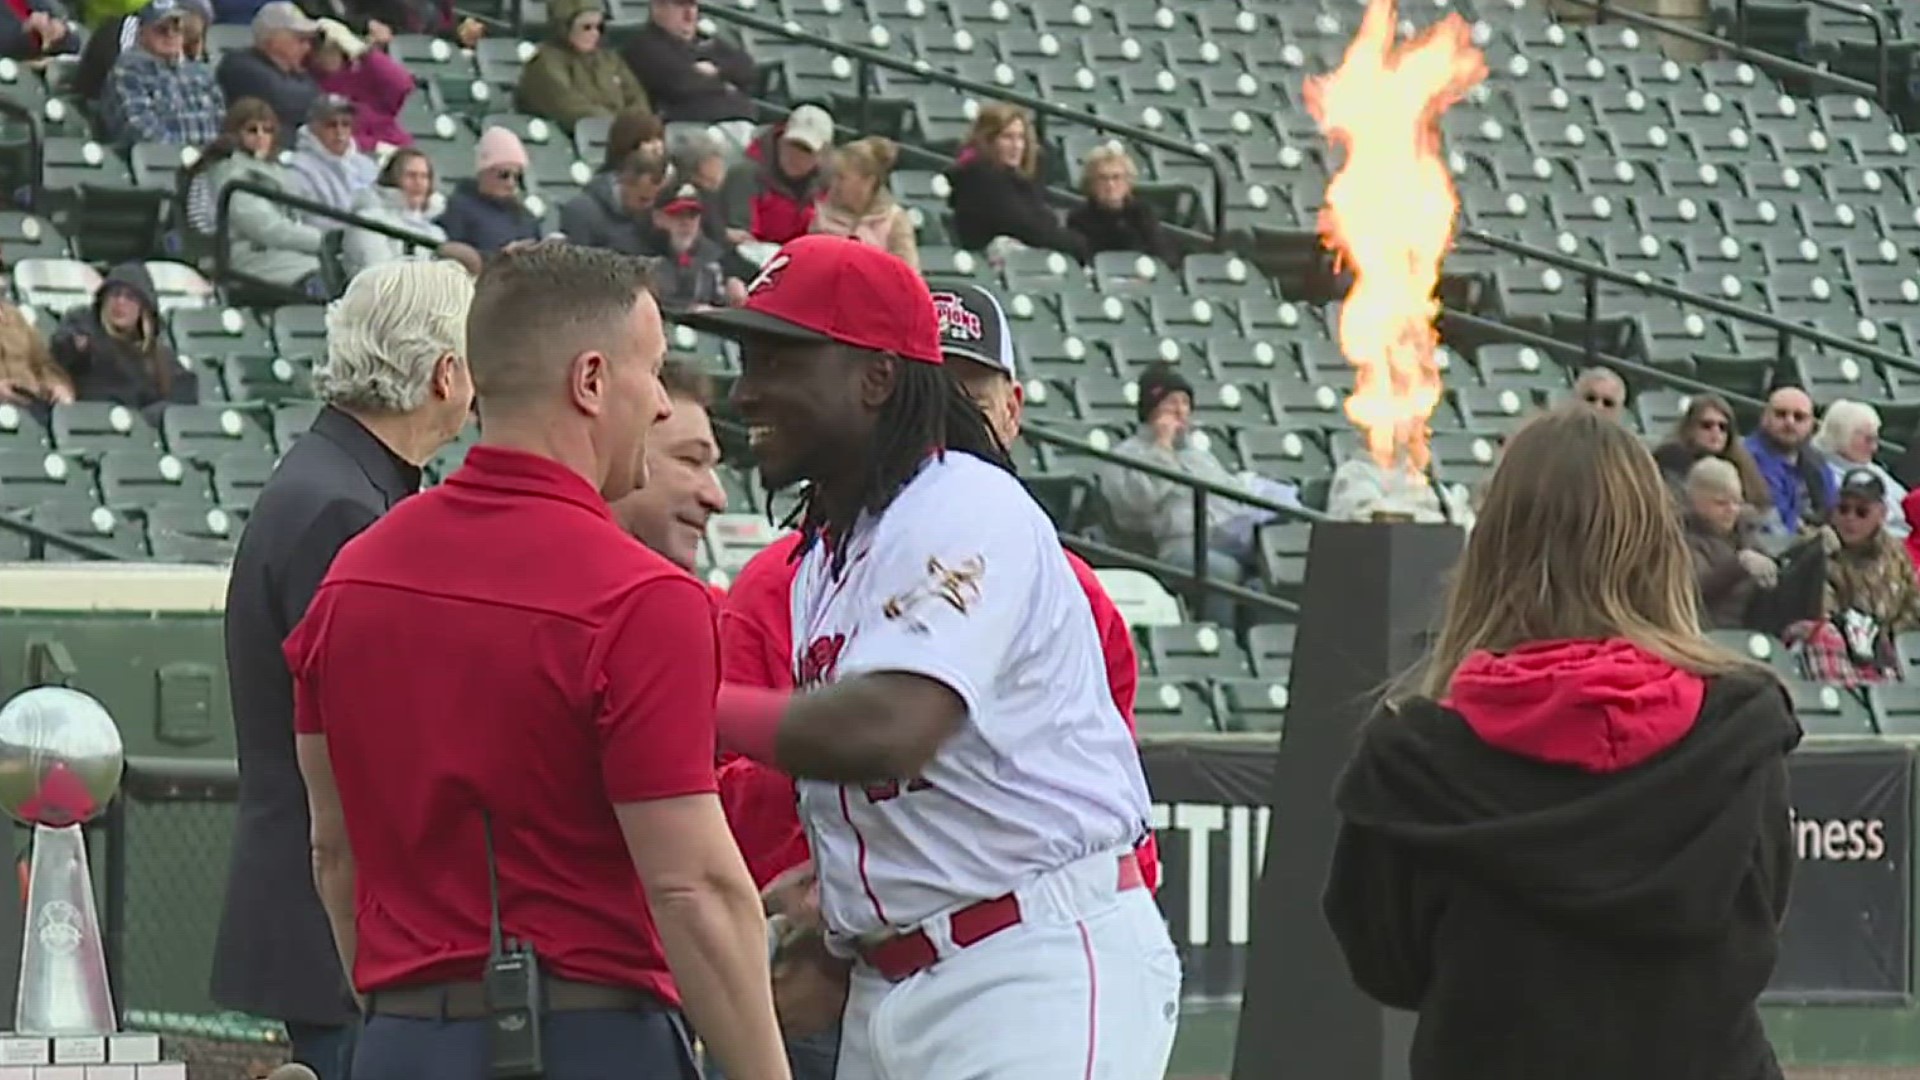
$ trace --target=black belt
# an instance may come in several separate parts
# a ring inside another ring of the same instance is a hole
[[[368,994],[366,1010],[369,1014],[415,1019],[473,1020],[489,1016],[483,983],[474,981],[441,983],[374,991]],[[640,989],[578,982],[549,976],[543,982],[543,1005],[548,1012],[574,1012],[596,1010],[633,1010],[656,1011],[664,1007],[657,997]]]

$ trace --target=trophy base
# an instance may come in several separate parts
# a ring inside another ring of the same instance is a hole
[[[159,1036],[151,1033],[126,1033],[103,1036],[31,1036],[8,1034],[0,1035],[0,1080],[186,1080],[186,1063],[162,1061]]]
[[[80,826],[51,827],[42,825],[34,828],[21,966],[13,1027],[20,1035],[105,1037],[117,1031],[117,1019],[108,982],[103,943],[88,863],[85,836]]]

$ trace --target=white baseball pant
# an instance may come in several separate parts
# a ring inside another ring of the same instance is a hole
[[[1177,1028],[1181,979],[1180,962],[1149,890],[1116,888],[1119,853],[1107,853],[1075,862],[1016,890],[1022,922],[963,949],[953,949],[944,916],[922,925],[942,958],[930,967],[895,984],[863,962],[854,966],[842,1030],[837,1080],[1163,1080]]]

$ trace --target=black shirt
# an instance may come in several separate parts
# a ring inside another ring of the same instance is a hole
[[[322,1025],[347,1023],[356,1015],[330,930],[312,881],[307,798],[295,755],[290,676],[280,646],[302,616],[337,553],[343,545],[420,487],[421,469],[403,460],[351,416],[328,406],[285,456],[259,495],[236,553],[226,597],[225,642],[240,770],[239,808],[225,904],[213,962],[211,996],[225,1007],[279,1020]]]

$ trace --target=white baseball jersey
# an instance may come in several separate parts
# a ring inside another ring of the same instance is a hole
[[[920,674],[949,686],[967,706],[968,723],[937,752],[924,775],[866,787],[804,780],[797,785],[829,928],[838,936],[912,926],[934,915],[1007,892],[1036,876],[1096,852],[1128,849],[1147,829],[1149,797],[1135,742],[1112,700],[1091,608],[1064,555],[1054,526],[1013,475],[970,455],[954,452],[930,461],[880,516],[863,518],[849,537],[844,571],[835,579],[823,544],[809,550],[797,572],[791,604],[797,682],[802,688],[862,673],[896,671]]]

